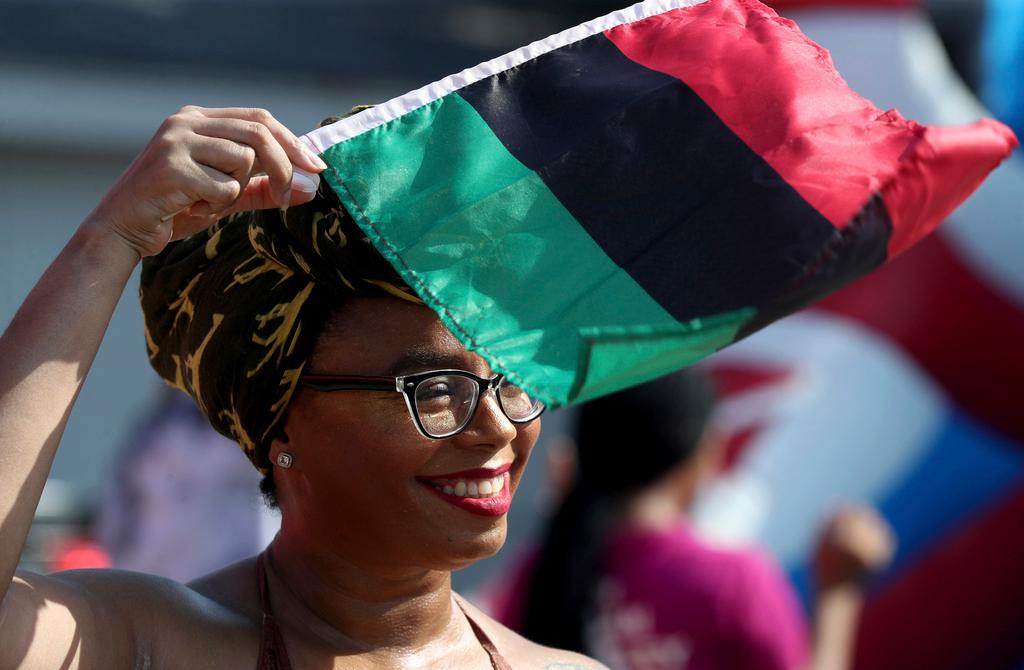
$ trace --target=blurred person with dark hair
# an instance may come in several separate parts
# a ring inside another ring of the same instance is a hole
[[[718,469],[723,446],[710,423],[716,396],[709,381],[689,370],[585,404],[580,412],[577,479],[550,523],[540,554],[531,568],[525,603],[506,602],[504,617],[534,641],[587,652],[619,669],[727,668],[776,669],[849,667],[865,578],[889,562],[893,544],[887,525],[870,509],[849,507],[835,514],[819,539],[816,560],[818,582],[812,646],[796,593],[776,564],[761,551],[716,548],[695,535],[685,518],[702,485]]]

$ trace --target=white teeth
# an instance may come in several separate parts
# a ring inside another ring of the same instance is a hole
[[[446,494],[461,497],[484,498],[494,497],[501,494],[504,490],[505,480],[505,475],[501,474],[489,479],[473,480],[449,480],[443,484],[439,482],[432,485]]]

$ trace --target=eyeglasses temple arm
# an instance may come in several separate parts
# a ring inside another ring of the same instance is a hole
[[[371,390],[392,391],[397,390],[394,377],[361,377],[351,376],[341,377],[310,375],[300,377],[300,384],[318,390],[325,391],[348,390]]]

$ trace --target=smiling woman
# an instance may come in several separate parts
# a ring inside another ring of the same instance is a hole
[[[272,444],[270,457],[275,463],[282,452],[295,458],[291,467],[274,471],[284,521],[279,542],[303,542],[314,545],[335,544],[334,551],[354,562],[367,561],[382,566],[393,560],[396,568],[413,560],[422,568],[452,570],[495,553],[504,541],[508,508],[540,429],[540,421],[511,422],[494,392],[486,390],[458,432],[439,439],[423,436],[409,408],[422,417],[426,409],[397,393],[394,376],[388,390],[345,389],[327,392],[301,385],[292,400],[281,438]],[[319,339],[309,363],[310,379],[322,379],[320,372],[344,372],[366,377],[376,372],[396,370],[407,378],[419,378],[419,386],[446,377],[400,361],[408,351],[430,351],[449,368],[483,376],[490,372],[483,360],[463,347],[427,307],[388,297],[362,297],[351,300],[334,318],[345,325],[327,329]],[[449,388],[446,401],[431,397],[430,405],[459,403],[459,396]],[[367,347],[368,333],[373,333],[373,347]],[[294,529],[290,517],[301,520]]]
[[[496,553],[505,540],[507,512],[540,429],[541,405],[469,352],[399,280],[329,193],[293,177],[293,168],[316,174],[324,167],[289,131],[263,110],[185,108],[169,118],[49,267],[0,340],[0,555],[0,669],[149,667],[286,668],[422,668],[599,667],[586,657],[534,645],[486,617],[451,590],[451,571]],[[143,256],[142,297],[150,361],[166,380],[189,393],[217,429],[238,441],[282,509],[281,531],[264,553],[188,584],[110,569],[49,574],[14,573],[36,505],[70,412],[120,293]]]

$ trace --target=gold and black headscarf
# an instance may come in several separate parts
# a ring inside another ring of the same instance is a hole
[[[189,394],[219,432],[237,441],[255,466],[265,473],[271,465],[266,454],[327,315],[355,294],[390,295],[413,301],[419,300],[373,246],[324,183],[312,202],[282,212],[275,210],[234,214],[205,231],[169,245],[160,255],[144,260],[140,288],[149,360],[163,379]]]

